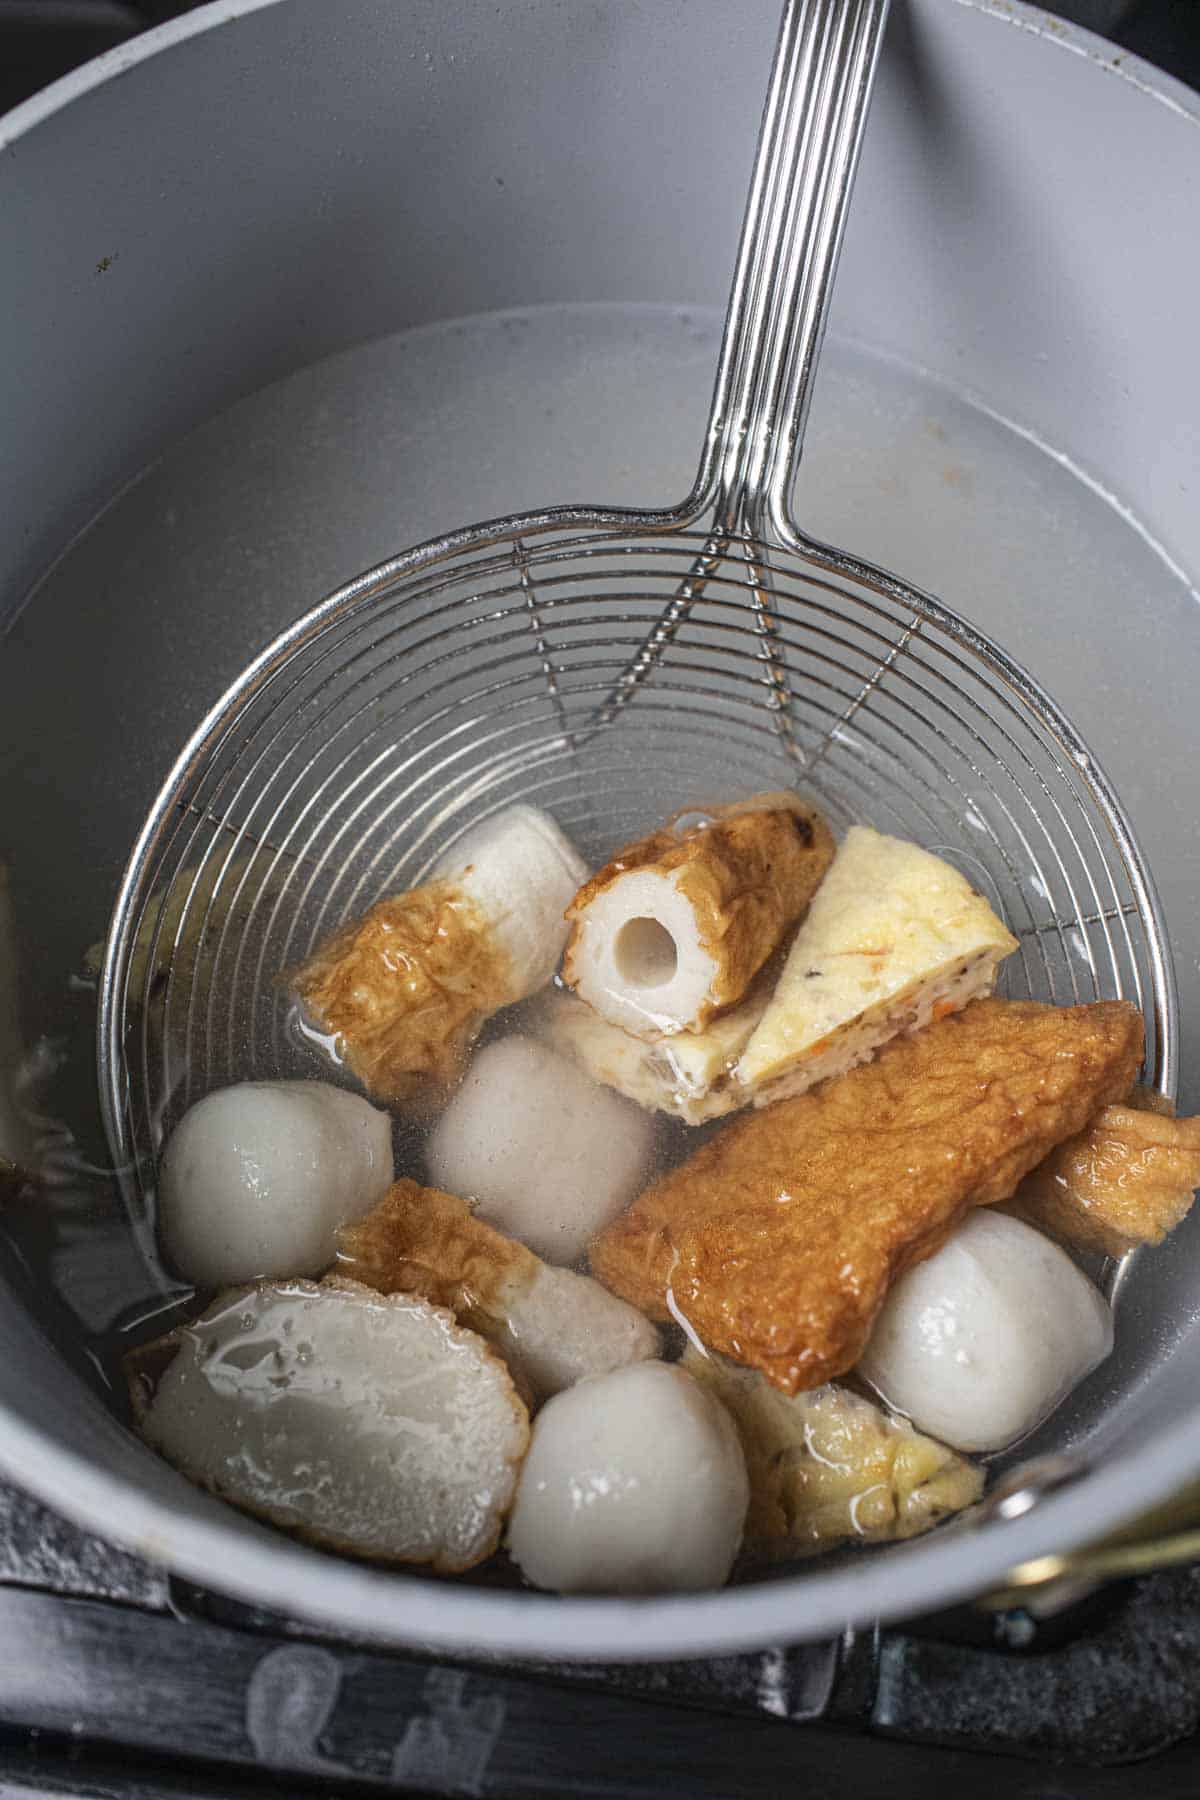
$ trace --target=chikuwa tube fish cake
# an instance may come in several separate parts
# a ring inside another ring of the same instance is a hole
[[[639,1037],[703,1030],[714,1016],[741,1001],[756,974],[800,919],[834,856],[834,839],[821,815],[792,795],[772,795],[731,808],[690,829],[662,829],[625,848],[583,886],[567,910],[572,927],[563,970],[564,980],[604,1018]]]
[[[376,1099],[403,1104],[428,1083],[449,1083],[460,1073],[467,1048],[489,1015],[538,991],[553,978],[566,936],[565,910],[587,867],[549,816],[529,806],[514,806],[466,834],[436,866],[426,884],[380,901],[337,932],[285,978],[314,1028],[331,1038],[336,1051]]]
[[[1002,1202],[1055,1145],[1080,1130],[1098,1108],[1129,1091],[1143,1053],[1141,1013],[1126,1001],[1068,1007],[985,998],[885,1047],[878,1056],[802,1095],[734,1118],[688,1160],[659,1179],[589,1247],[592,1273],[652,1318],[684,1317],[704,1344],[760,1371],[786,1394],[818,1386],[856,1366],[890,1287],[907,1268],[933,1253],[972,1206]]]

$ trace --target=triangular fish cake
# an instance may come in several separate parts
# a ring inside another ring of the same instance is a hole
[[[847,835],[798,932],[767,1009],[739,1061],[735,1075],[760,1105],[801,1092],[862,1062],[898,1033],[917,1029],[992,991],[999,962],[1019,946],[990,906],[957,869],[915,844],[856,826]]]

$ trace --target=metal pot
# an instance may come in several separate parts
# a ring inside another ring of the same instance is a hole
[[[445,526],[550,499],[675,498],[690,475],[776,19],[774,0],[730,11],[716,0],[446,7],[440,0],[219,0],[77,72],[0,123],[3,507],[0,806],[22,944],[26,1025],[68,1041],[54,1094],[86,1153],[99,1160],[79,1006],[65,979],[102,926],[138,822],[186,733],[260,643],[349,573]],[[1184,1022],[1182,1103],[1195,1106],[1200,965],[1190,907],[1200,879],[1200,846],[1188,822],[1200,636],[1186,570],[1200,569],[1193,295],[1200,275],[1200,101],[1099,40],[1009,0],[910,0],[893,20],[834,304],[831,365],[815,401],[797,511],[811,531],[893,565],[976,620],[1039,674],[1092,742],[1136,820],[1173,928]],[[1016,1564],[1090,1543],[1200,1474],[1200,1428],[1192,1421],[1197,1229],[1193,1223],[1130,1271],[1119,1296],[1117,1354],[1024,1456],[1052,1446],[1059,1460],[1016,1477],[1017,1497],[960,1529],[721,1593],[639,1602],[559,1600],[371,1571],[306,1550],[209,1500],[146,1451],[109,1409],[51,1286],[59,1239],[0,1298],[0,1464],[69,1516],[202,1584],[362,1635],[456,1649],[570,1657],[685,1656],[837,1634],[847,1623],[901,1616],[1000,1586]],[[437,321],[502,314],[442,331]]]

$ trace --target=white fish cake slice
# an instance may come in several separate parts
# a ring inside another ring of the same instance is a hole
[[[735,1074],[759,1106],[799,1093],[868,1059],[889,1039],[958,1010],[993,989],[999,964],[1018,944],[989,905],[956,868],[912,843],[856,826],[847,835],[794,940],[771,1001],[739,1061]]]
[[[655,1041],[636,1038],[593,1011],[585,1002],[559,994],[548,1000],[536,1026],[556,1049],[571,1057],[595,1079],[651,1111],[658,1111],[696,1125],[725,1115],[749,1103],[749,1093],[733,1080],[733,1070],[762,1016],[769,999],[769,989],[756,987],[739,1005],[712,1020],[701,1032],[679,1034]]]
[[[458,1326],[450,1314],[417,1298],[381,1295],[355,1282],[265,1284],[226,1293],[198,1319],[175,1334],[176,1351],[139,1418],[144,1438],[193,1480],[233,1504],[325,1548],[383,1562],[427,1565],[440,1572],[464,1571],[488,1557],[497,1545],[529,1439],[528,1414],[501,1359],[475,1334]]]
[[[661,1344],[657,1329],[638,1311],[587,1276],[546,1264],[524,1245],[492,1228],[459,1198],[402,1177],[367,1216],[343,1228],[338,1239],[338,1270],[384,1293],[411,1292],[451,1309],[462,1322],[492,1342],[537,1399],[544,1399],[584,1377],[660,1356]]]

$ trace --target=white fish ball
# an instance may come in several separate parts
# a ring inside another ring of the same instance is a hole
[[[883,1307],[858,1370],[893,1408],[943,1443],[964,1451],[997,1450],[1030,1432],[1112,1350],[1112,1313],[1100,1292],[1057,1245],[1026,1224],[988,1209],[974,1212],[935,1255],[903,1275]]]
[[[334,1260],[336,1229],[372,1209],[394,1180],[391,1120],[366,1100],[322,1081],[246,1082],[211,1093],[189,1109],[170,1136],[159,1171],[159,1226],[164,1252],[181,1274],[202,1287],[227,1286],[258,1278],[318,1274]]]
[[[562,1592],[654,1593],[716,1587],[726,1581],[740,1544],[750,1491],[737,1431],[722,1405],[678,1366],[645,1361],[584,1380],[548,1401],[536,1418],[509,1528],[509,1549],[527,1577],[537,1586]]]
[[[426,1159],[435,1185],[477,1203],[480,1216],[526,1244],[547,1262],[567,1266],[583,1255],[591,1238],[619,1214],[640,1189],[647,1173],[654,1127],[652,1119],[637,1106],[596,1083],[580,1068],[534,1040],[513,1036],[490,1044],[477,1056],[431,1136]]]

